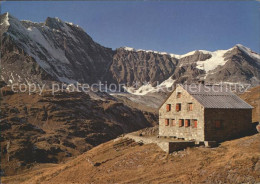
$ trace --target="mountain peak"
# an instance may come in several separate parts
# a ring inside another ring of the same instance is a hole
[[[62,28],[60,27],[64,27],[64,22],[60,19],[57,17],[53,18],[51,17],[47,17],[47,19],[46,19],[44,24],[46,24],[44,25],[53,29],[57,29],[58,30]]]
[[[260,55],[257,53],[253,51],[249,48],[244,46],[241,44],[237,44],[232,48],[237,48],[241,51],[245,53],[249,56],[256,59],[260,60]]]
[[[127,51],[140,52],[152,53],[162,55],[169,55],[171,57],[175,58],[179,58],[180,56],[181,55],[171,54],[173,53],[162,52],[158,51],[150,50],[137,49],[130,47],[128,47],[124,46],[126,47],[121,47],[118,49],[122,49]]]
[[[10,25],[9,20],[10,15],[9,12],[5,12],[7,13],[2,14],[0,18],[0,23],[1,21],[0,25],[3,26],[9,26]]]
[[[239,49],[244,49],[252,51],[251,50],[251,49],[247,47],[243,46],[245,45],[240,44],[236,44],[233,48],[235,47]]]
[[[123,46],[125,47],[119,47],[121,48],[128,51],[135,51],[137,50],[131,47]]]
[[[68,25],[81,29],[83,31],[84,31],[81,27],[70,22],[66,22],[57,17],[51,18],[53,17],[47,17],[47,19],[45,21],[44,25],[53,29],[60,30],[63,28],[61,27],[66,27],[66,25]]]
[[[28,71],[27,73],[20,69],[24,67],[22,63],[17,62],[17,69],[13,66],[9,66],[10,61],[16,62],[16,58],[11,59],[12,53],[7,52],[6,54],[10,54],[10,57],[5,57],[3,68],[5,69],[1,76],[6,83],[13,83],[20,80],[27,81],[32,81],[36,80],[40,82],[52,80],[68,83],[74,83],[74,81],[85,82],[91,83],[108,79],[108,82],[115,81],[131,86],[137,81],[143,83],[147,82],[154,86],[157,81],[161,83],[171,76],[178,82],[192,82],[202,77],[211,81],[228,80],[229,82],[238,81],[250,82],[259,80],[259,69],[260,55],[254,52],[240,44],[236,45],[230,49],[226,50],[209,51],[205,50],[196,50],[180,55],[157,51],[138,49],[130,47],[121,47],[113,51],[104,47],[93,41],[91,37],[82,29],[78,29],[73,23],[63,21],[57,17],[52,18],[48,17],[45,22],[39,23],[27,21],[21,21],[7,13],[0,16],[1,22],[1,30],[0,34],[14,39],[4,39],[3,46],[8,46],[12,44],[16,47],[20,48],[25,53],[33,58],[44,74],[44,77],[38,73],[33,76]],[[245,57],[235,57],[238,61],[249,61],[242,67],[230,62],[234,55],[243,56]],[[223,72],[227,69],[234,72],[238,67],[240,71],[236,76],[232,76]],[[12,76],[16,75],[21,77],[10,77],[10,67],[13,71]],[[23,53],[18,61],[25,61]],[[35,68],[35,64],[31,63],[31,68]],[[257,65],[253,66],[255,62],[248,62],[250,61],[256,61]],[[252,76],[256,78],[251,80]]]

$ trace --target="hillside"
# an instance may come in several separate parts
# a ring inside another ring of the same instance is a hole
[[[34,167],[38,164],[49,163],[60,163],[80,154],[102,143],[115,138],[120,134],[134,131],[157,124],[158,113],[156,109],[152,108],[122,97],[117,99],[105,94],[99,94],[91,93],[87,94],[81,93],[58,93],[54,96],[50,95],[50,91],[45,91],[42,96],[35,94],[29,95],[25,93],[14,93],[7,87],[2,88],[1,119],[1,137],[2,171],[7,175],[11,175],[26,171],[26,170]],[[259,121],[259,91],[260,87],[258,86],[239,96],[254,107],[253,112],[253,122]]]
[[[253,111],[252,112],[252,121],[255,122],[260,122],[260,86],[255,87],[248,90],[250,91],[244,93],[240,95],[241,98],[254,107]]]
[[[3,183],[44,183],[48,184],[55,183],[130,183],[220,183],[255,183],[260,182],[260,134],[246,137],[222,143],[218,148],[207,148],[201,147],[191,148],[171,154],[167,154],[163,152],[154,144],[140,145],[134,142],[130,142],[126,145],[116,146],[123,139],[117,139],[117,141],[111,141],[96,147],[95,148],[64,164],[56,165],[55,164],[42,166],[34,169],[30,172],[16,176],[3,178]]]
[[[125,105],[119,101],[111,97],[99,94],[95,94],[96,96],[100,95],[100,99],[93,99],[93,94],[87,94],[79,92],[72,93],[62,92],[57,93],[53,96],[50,91],[45,91],[42,95],[34,94],[30,95],[26,93],[14,93],[7,87],[1,89],[2,94],[1,107],[1,122],[0,126],[1,132],[1,160],[2,166],[1,168],[5,175],[9,175],[16,174],[33,166],[37,163],[59,163],[84,152],[100,144],[115,138],[119,135],[137,130],[143,128],[153,126],[157,123],[157,114],[138,109]]]

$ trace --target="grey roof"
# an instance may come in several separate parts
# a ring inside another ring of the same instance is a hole
[[[200,104],[206,108],[218,108],[237,109],[252,109],[253,107],[247,103],[224,86],[214,86],[194,85],[184,85],[186,86],[182,86],[185,90],[197,100]]]

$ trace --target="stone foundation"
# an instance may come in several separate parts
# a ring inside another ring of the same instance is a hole
[[[150,137],[146,137],[129,134],[128,134],[124,136],[131,139],[132,139],[137,142],[141,142],[145,144],[149,144],[153,143],[158,145],[161,149],[167,153],[171,153],[175,151],[179,151],[187,148],[188,147],[194,147],[195,145],[195,141],[177,141],[179,140],[173,141],[164,140],[164,138]]]

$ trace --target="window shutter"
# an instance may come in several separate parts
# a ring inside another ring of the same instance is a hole
[[[171,108],[171,106],[172,105],[168,104],[166,106],[166,111],[169,112]]]
[[[187,109],[188,111],[192,111],[193,109],[193,104],[192,103],[188,103],[187,106],[188,106]]]
[[[179,121],[179,127],[180,127],[184,126],[181,124],[183,124],[183,120],[181,118]]]
[[[176,110],[177,112],[180,111],[180,104],[176,104]]]
[[[165,126],[168,126],[169,124],[169,119],[165,119]]]
[[[189,108],[191,112],[193,109],[193,104],[192,103],[188,104],[191,106]]]
[[[197,128],[197,120],[194,120],[194,128]]]
[[[190,125],[190,119],[185,119],[185,127],[189,127]]]
[[[172,126],[175,126],[176,124],[175,119],[172,119]]]
[[[188,127],[188,120],[186,118],[185,123],[185,127]]]

